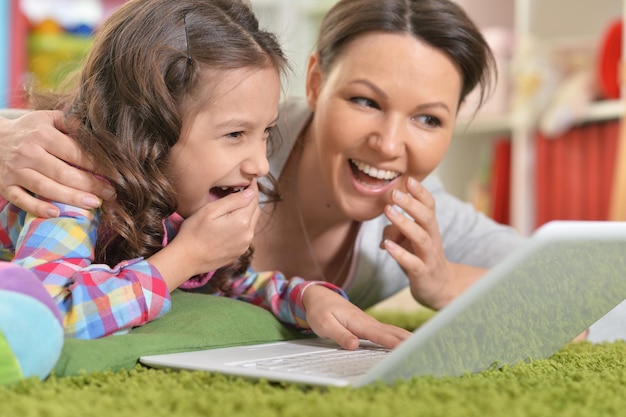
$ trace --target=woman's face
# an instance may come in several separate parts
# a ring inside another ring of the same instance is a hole
[[[405,178],[410,176],[421,181],[440,163],[449,144],[455,123],[462,82],[461,73],[448,55],[409,35],[374,32],[362,36],[349,43],[327,74],[322,74],[317,55],[311,58],[307,79],[307,98],[314,117],[308,134],[319,164],[319,175],[333,202],[351,219],[362,221],[378,216],[389,201],[390,190],[394,188],[404,190]]]
[[[266,175],[269,169],[266,148],[270,128],[276,124],[280,91],[280,78],[277,70],[273,67],[261,68],[244,68],[225,71],[215,74],[206,82],[200,92],[194,96],[189,108],[197,109],[183,123],[183,133],[170,152],[171,171],[178,193],[178,211],[183,217],[187,217],[206,204],[247,187],[258,177]],[[202,104],[198,110],[198,101]]]

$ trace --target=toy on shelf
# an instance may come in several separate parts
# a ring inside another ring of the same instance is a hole
[[[79,66],[92,41],[91,36],[95,27],[104,19],[104,7],[101,0],[20,0],[20,6],[29,23],[29,31],[27,39],[28,56],[27,61],[27,71],[28,77],[26,81],[35,90],[47,90],[57,87],[62,80]]]

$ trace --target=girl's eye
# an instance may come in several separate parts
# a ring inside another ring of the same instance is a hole
[[[426,115],[422,115],[424,116],[419,116],[415,119],[417,120],[424,125],[428,127],[433,128],[439,127],[443,124],[442,123],[440,119],[434,116]]]
[[[232,132],[225,135],[225,136],[230,138],[237,139],[244,135],[243,131],[238,131],[236,132]]]
[[[353,97],[349,100],[359,105],[366,107],[378,108],[378,107],[377,103],[370,99],[363,97]]]

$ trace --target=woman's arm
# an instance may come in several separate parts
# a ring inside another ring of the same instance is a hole
[[[24,114],[16,119],[8,119],[0,117],[0,189],[0,195],[17,206],[40,217],[55,217],[60,214],[58,208],[46,201],[37,199],[33,194],[57,201],[61,201],[84,209],[97,208],[100,202],[99,198],[108,199],[114,197],[114,190],[105,182],[86,172],[94,170],[92,161],[82,153],[74,141],[64,133],[65,129],[63,113],[59,111],[35,111]]]

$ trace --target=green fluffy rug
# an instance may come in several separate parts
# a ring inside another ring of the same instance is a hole
[[[441,378],[422,377],[388,386],[380,385],[363,388],[314,388],[249,381],[201,372],[181,372],[151,369],[137,365],[130,369],[51,377],[43,382],[33,379],[0,388],[0,416],[26,417],[31,416],[113,416],[117,417],[200,416],[295,416],[299,417],[342,416],[420,416],[480,416],[599,416],[624,415],[626,408],[626,343],[620,342],[594,345],[585,342],[569,345],[551,358],[461,377]],[[375,312],[376,318],[412,329],[426,318],[423,314],[395,314]]]

